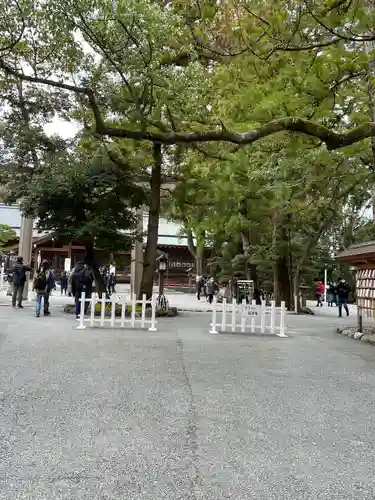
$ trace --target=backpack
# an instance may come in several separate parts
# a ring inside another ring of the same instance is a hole
[[[38,273],[35,279],[34,288],[37,290],[42,290],[46,289],[47,285],[47,281],[46,272],[42,272],[44,271]]]
[[[78,275],[78,282],[80,287],[87,286],[89,286],[91,282],[91,273],[89,269],[87,268],[85,268],[81,270]]]

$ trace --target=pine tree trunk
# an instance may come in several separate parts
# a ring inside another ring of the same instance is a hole
[[[374,82],[375,76],[375,59],[373,56],[369,62],[367,71],[368,73],[368,91],[370,119],[373,123],[375,120],[375,86]],[[367,54],[371,53],[375,48],[375,42],[371,40],[364,43],[365,51]],[[371,138],[372,162],[373,163],[372,167],[375,172],[375,138],[373,135]],[[373,186],[371,191],[372,207],[372,217],[375,221],[375,187]],[[368,10],[370,10],[369,15],[373,15],[373,6]]]
[[[197,245],[196,252],[196,273],[198,276],[202,276],[203,274],[204,251],[204,247],[198,246]]]
[[[241,231],[241,236],[243,249],[243,253],[246,258],[245,268],[244,272],[246,280],[251,280],[251,273],[249,268],[248,259],[250,255],[250,240],[249,236],[246,231]]]
[[[283,258],[278,259],[277,263],[278,275],[278,285],[280,300],[280,302],[285,301],[286,309],[291,311],[291,291],[289,270],[286,257],[281,257]]]
[[[297,267],[294,278],[294,292],[296,297],[297,309],[296,313],[299,314],[300,314],[301,310],[301,303],[300,284],[300,271],[299,267]]]
[[[196,275],[200,277],[203,275],[203,270],[204,256],[205,244],[199,241],[202,238],[198,238],[197,234],[197,246],[195,247],[194,243],[193,232],[189,229],[187,232],[188,249],[195,261],[195,265]],[[205,242],[205,236],[203,232],[203,242]]]
[[[144,293],[148,299],[152,296],[157,253],[157,247],[160,211],[161,198],[162,156],[160,143],[153,143],[153,163],[150,182],[151,190],[151,196],[149,208],[146,249],[144,253],[143,270],[139,296],[141,298]]]

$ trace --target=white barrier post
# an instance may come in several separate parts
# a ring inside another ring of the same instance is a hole
[[[265,329],[266,311],[266,304],[265,300],[262,299],[261,304],[261,333],[265,333]]]
[[[242,301],[241,318],[241,332],[244,333],[246,329],[246,312],[247,314],[246,305],[246,301],[244,298]]]
[[[136,310],[137,300],[136,294],[134,294],[133,293],[132,298],[131,309],[132,307],[131,314],[131,327],[134,328],[135,326]]]
[[[156,324],[156,296],[154,295],[152,295],[151,300],[151,307],[152,311],[151,320],[151,327],[150,325],[149,331],[155,332],[157,331]]]
[[[276,303],[273,299],[271,302],[271,317],[270,330],[273,335],[275,332],[275,323],[276,307]]]
[[[116,307],[116,298],[114,294],[112,294],[111,314],[111,327],[113,328],[115,323]]]
[[[143,294],[142,297],[142,304],[141,321],[141,328],[145,328],[146,309],[146,294]]]
[[[123,329],[125,323],[126,305],[126,297],[127,296],[123,295],[121,297],[121,321],[120,325]]]
[[[227,303],[227,299],[225,298],[224,297],[223,302],[222,317],[221,328],[221,332],[225,332],[226,330],[226,323]]]
[[[0,288],[1,290],[4,286],[4,266],[2,263],[1,267],[0,276]]]
[[[251,306],[251,333],[255,333],[255,318],[256,306],[256,302],[253,298]]]
[[[81,294],[81,298],[77,300],[80,300],[80,307],[79,324],[77,327],[78,330],[82,330],[86,328],[86,327],[84,323],[84,314],[86,299],[86,295],[84,291]]]
[[[103,327],[104,325],[104,321],[106,305],[106,297],[105,293],[102,294],[101,305],[101,309],[100,326]]]
[[[280,321],[280,330],[277,336],[284,338],[288,337],[285,333],[285,301],[283,301],[281,302]]]
[[[211,329],[209,332],[211,334],[217,334],[219,333],[216,328],[217,314],[216,306],[217,304],[216,297],[214,297],[213,302],[212,316]]]
[[[92,294],[91,301],[90,321],[90,327],[93,327],[94,325],[95,318],[96,300],[96,294]]]
[[[298,313],[298,299],[297,294],[294,294],[294,309],[295,313]]]
[[[232,307],[231,324],[231,331],[234,332],[236,331],[236,313],[237,303],[235,298],[233,298],[232,303]]]

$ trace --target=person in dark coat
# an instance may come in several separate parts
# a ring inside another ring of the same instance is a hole
[[[23,257],[19,256],[16,263],[13,268],[12,281],[13,288],[12,303],[12,307],[16,307],[16,302],[19,308],[23,308],[22,304],[24,288],[26,281],[26,272],[31,271],[31,267],[27,266],[23,263]]]
[[[202,276],[200,277],[196,277],[198,278],[196,283],[196,287],[197,299],[200,300],[201,293],[204,291],[205,284],[204,277]]]
[[[109,294],[116,293],[115,289],[116,283],[116,278],[114,273],[112,271],[109,276],[108,284],[108,288]]]
[[[348,317],[349,316],[348,301],[348,297],[351,290],[350,286],[349,286],[345,280],[346,279],[341,279],[337,286],[338,307],[339,309],[339,317],[342,317],[342,308],[343,306],[345,310]]]
[[[68,287],[68,276],[66,271],[63,271],[62,275],[61,276],[60,281],[61,295],[64,293],[66,295]]]
[[[337,307],[337,288],[334,283],[329,283],[327,293],[327,300],[328,306],[333,307],[333,304],[334,302]]]
[[[81,262],[77,262],[73,272],[71,276],[72,294],[75,298],[76,308],[76,319],[79,319],[81,308],[81,301],[80,301],[82,293],[85,292],[86,299],[90,299],[92,294],[93,284],[94,279],[91,271],[88,266]],[[84,313],[86,314],[89,306],[89,302],[85,302]]]

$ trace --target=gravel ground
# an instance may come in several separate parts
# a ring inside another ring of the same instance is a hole
[[[355,317],[339,321],[332,312],[316,317],[287,317],[292,334],[288,339],[227,334],[215,336],[208,335],[209,314],[187,313],[181,317],[159,320],[159,332],[88,329],[77,332],[74,319],[54,309],[52,318],[34,318],[30,309],[16,310],[1,308],[0,314],[0,500],[44,500],[77,499],[94,500],[229,499],[326,500],[373,499],[375,495],[373,473],[375,442],[372,426],[375,409],[375,351],[373,347],[333,333],[338,325],[355,323]]]

